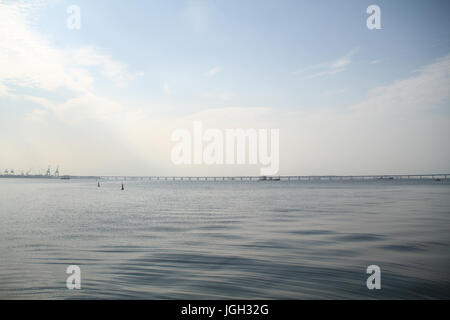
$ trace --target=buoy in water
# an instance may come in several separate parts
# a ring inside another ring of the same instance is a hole
[[[124,190],[124,186],[122,182],[122,185],[121,190]]]
[[[98,181],[98,187],[100,187],[100,183]]]

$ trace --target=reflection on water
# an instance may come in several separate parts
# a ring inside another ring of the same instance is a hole
[[[248,299],[409,298],[450,298],[450,183],[425,181],[308,182],[172,181],[127,182],[125,191],[120,190],[121,182],[105,182],[100,189],[94,180],[48,180],[0,179],[0,298],[53,299],[84,298],[118,299]],[[66,287],[66,267],[73,264],[81,266],[82,290],[69,291]],[[366,285],[366,267],[373,264],[381,267],[382,290],[367,290]]]

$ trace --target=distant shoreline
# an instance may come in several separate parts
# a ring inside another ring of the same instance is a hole
[[[244,181],[323,181],[336,181],[357,180],[361,181],[370,180],[438,180],[436,181],[447,180],[450,178],[450,174],[404,174],[402,175],[396,174],[394,175],[348,175],[344,176],[336,175],[320,175],[298,176],[285,176],[281,175],[277,176],[127,176],[123,175],[117,176],[74,176],[70,175],[56,176],[34,175],[0,175],[0,178],[19,179],[86,179],[109,180],[148,181],[156,180],[179,181],[227,181],[231,180]]]
[[[34,175],[0,175],[0,178],[3,178],[8,179],[6,178],[15,179],[48,179],[55,180],[74,179],[99,179],[102,177],[92,176],[72,176],[68,175],[58,176],[54,176]]]

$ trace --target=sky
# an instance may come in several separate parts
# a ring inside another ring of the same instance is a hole
[[[58,165],[62,173],[77,175],[259,175],[260,165],[175,165],[171,160],[171,133],[178,128],[192,129],[193,121],[201,121],[206,128],[280,129],[280,175],[326,175],[450,173],[450,42],[449,1],[381,1],[347,0],[343,1],[195,0],[142,1],[96,0],[41,0],[19,1],[0,0],[0,169],[37,173]],[[368,29],[366,8],[375,3],[381,10],[381,29]],[[80,7],[80,29],[70,29],[67,25],[71,4]]]

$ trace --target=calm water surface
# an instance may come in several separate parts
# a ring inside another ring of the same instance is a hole
[[[114,299],[288,299],[373,298],[377,299],[450,298],[450,183],[433,181],[307,182],[174,181],[127,182],[125,191],[120,190],[120,182],[106,182],[98,189],[96,180],[72,180],[0,179],[0,299],[83,299],[87,298]],[[67,290],[66,285],[66,267],[73,264],[81,266],[82,290]],[[366,267],[373,264],[380,265],[382,290],[366,289]]]

